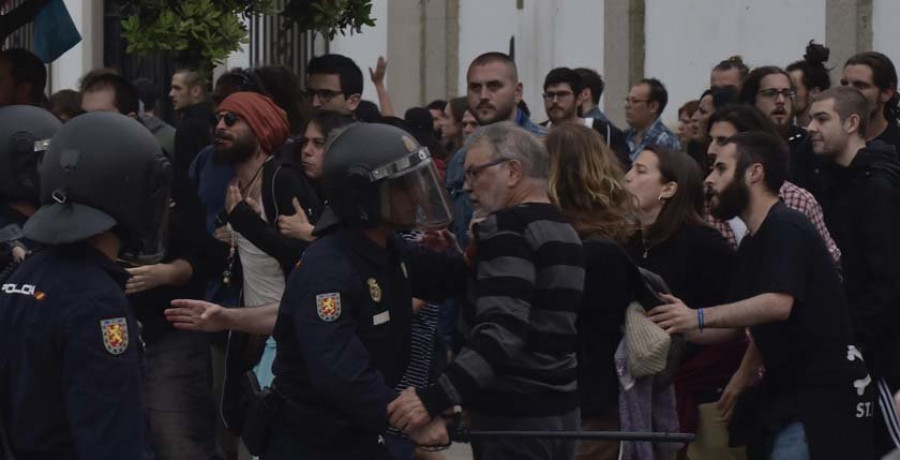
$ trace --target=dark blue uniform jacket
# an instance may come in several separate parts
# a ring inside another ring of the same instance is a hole
[[[122,290],[128,274],[95,249],[83,243],[45,249],[26,260],[0,289],[0,412],[17,458],[78,459],[143,459],[147,450],[146,426],[141,397],[141,354],[137,326]]]
[[[273,368],[276,389],[291,400],[318,413],[323,429],[338,429],[350,434],[378,433],[387,428],[386,406],[397,396],[393,389],[406,369],[410,355],[411,297],[435,301],[465,286],[465,265],[461,256],[431,252],[396,237],[390,238],[386,248],[380,247],[359,231],[342,229],[330,233],[314,242],[304,254],[299,266],[290,276],[281,304],[274,334],[279,349]]]

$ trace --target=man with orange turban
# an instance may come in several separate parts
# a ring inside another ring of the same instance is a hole
[[[313,186],[308,182],[301,168],[286,155],[274,154],[288,141],[289,127],[286,113],[268,97],[257,93],[237,92],[228,96],[217,108],[214,141],[215,152],[212,160],[227,165],[236,173],[227,190],[225,200],[226,219],[231,231],[231,250],[223,276],[223,283],[233,283],[235,255],[239,255],[243,276],[243,304],[251,308],[280,303],[287,276],[299,260],[308,243],[281,235],[277,230],[277,217],[303,212],[309,222],[316,222],[322,210],[321,202]],[[242,377],[246,368],[252,365],[260,385],[264,387],[269,386],[273,378],[271,366],[275,356],[275,342],[271,338],[264,343],[260,341],[248,341],[237,348],[248,347],[238,352],[242,356],[260,357],[256,362],[243,362],[238,367],[244,367],[238,376]],[[235,379],[232,368],[226,380]]]
[[[228,155],[244,153],[249,156],[257,152],[249,152],[241,147],[249,148],[249,144],[236,144],[227,142],[237,135],[243,134],[242,140],[251,141],[246,135],[251,133],[255,138],[255,142],[265,155],[269,155],[286,140],[289,133],[289,128],[286,113],[273,102],[269,97],[253,92],[238,92],[230,95],[219,105],[216,117],[215,136],[214,140],[218,153],[225,156],[219,160],[237,159]]]

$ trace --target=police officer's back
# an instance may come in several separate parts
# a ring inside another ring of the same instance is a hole
[[[392,230],[446,223],[450,220],[446,199],[427,150],[421,148],[412,137],[399,129],[384,125],[357,124],[346,129],[329,145],[323,165],[329,207],[319,221],[315,231],[321,237],[311,245],[289,279],[274,332],[279,351],[272,369],[276,377],[273,387],[282,408],[279,416],[270,421],[271,432],[263,460],[295,458],[386,458],[386,451],[379,444],[379,436],[387,427],[387,406],[396,396],[393,388],[405,371],[410,353],[411,302],[410,271],[406,259],[408,250]]]
[[[24,234],[47,247],[25,261],[0,290],[0,414],[16,458],[93,459],[140,459],[149,454],[141,396],[140,333],[122,290],[128,274],[114,263],[117,256],[149,256],[161,246],[157,238],[168,195],[170,167],[153,138],[138,122],[118,114],[98,113],[79,116],[60,129],[52,139],[40,169],[42,207],[25,225]]]

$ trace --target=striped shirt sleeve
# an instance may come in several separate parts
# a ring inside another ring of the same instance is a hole
[[[525,345],[537,274],[533,251],[529,243],[520,231],[498,227],[498,220],[493,216],[478,225],[478,261],[476,287],[476,324],[472,331],[471,338],[455,360],[450,364],[435,384],[421,391],[420,396],[431,415],[438,414],[448,407],[460,403],[493,381],[497,368],[521,351]]]

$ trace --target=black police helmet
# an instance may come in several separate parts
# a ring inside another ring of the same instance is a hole
[[[29,239],[48,245],[55,245],[82,241],[114,228],[121,240],[124,255],[143,262],[157,261],[161,257],[164,244],[162,236],[167,212],[169,187],[172,177],[171,166],[151,133],[137,121],[121,114],[96,112],[80,115],[63,126],[52,139],[40,167],[41,208],[25,223],[24,232]]]
[[[48,111],[37,107],[26,105],[15,105],[0,108],[0,199],[10,202],[29,202],[37,205],[39,201],[38,165],[50,139],[61,126],[60,121]]]
[[[314,234],[320,235],[337,224],[354,228],[373,228],[381,224],[387,224],[397,228],[434,227],[448,224],[451,219],[447,197],[427,148],[421,147],[411,134],[396,127],[383,124],[355,123],[338,133],[327,146],[323,161],[323,179],[329,207],[317,223]]]

